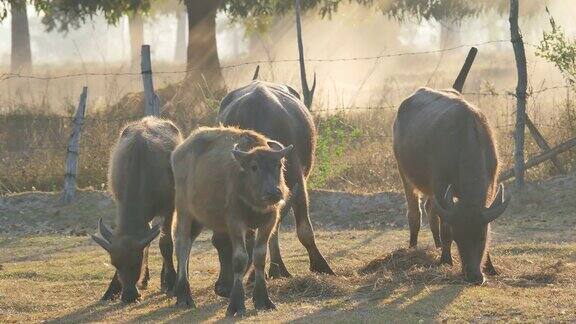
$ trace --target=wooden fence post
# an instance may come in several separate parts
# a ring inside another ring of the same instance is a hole
[[[144,112],[146,116],[160,116],[160,101],[159,97],[155,94],[153,84],[152,70],[150,50],[150,45],[142,45],[141,50],[141,71],[144,89],[145,98],[144,107]]]
[[[453,88],[457,91],[461,93],[462,93],[464,84],[478,51],[476,47],[472,47],[469,51],[464,64],[463,65],[453,85]]]
[[[517,105],[516,114],[515,145],[515,163],[514,170],[517,188],[520,189],[524,186],[524,175],[525,171],[524,152],[526,105],[527,75],[526,58],[524,45],[521,33],[518,24],[518,19],[519,5],[518,0],[510,0],[510,15],[509,19],[511,35],[511,40],[514,51],[518,77],[516,92]]]
[[[77,184],[76,183],[77,170],[80,148],[79,144],[81,136],[82,127],[85,114],[88,88],[84,86],[74,118],[72,122],[73,126],[72,133],[71,133],[67,149],[67,156],[65,168],[65,176],[63,190],[61,198],[61,202],[64,204],[68,204],[72,202],[75,197]]]

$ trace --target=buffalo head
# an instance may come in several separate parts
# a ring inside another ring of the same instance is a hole
[[[457,245],[462,265],[462,270],[466,281],[476,284],[482,284],[484,280],[482,269],[488,237],[489,223],[501,216],[507,207],[510,201],[510,197],[504,198],[504,186],[500,184],[498,193],[496,198],[488,208],[484,207],[470,206],[462,201],[454,202],[453,186],[449,185],[441,199],[436,193],[434,200],[434,209],[441,219],[450,226],[453,238]]]
[[[268,147],[257,147],[247,152],[240,150],[236,144],[232,150],[232,155],[234,159],[239,165],[241,170],[239,179],[242,190],[239,194],[239,198],[245,203],[255,209],[264,212],[269,211],[280,203],[286,198],[288,190],[285,183],[283,175],[283,169],[284,159],[291,151],[293,147],[292,145],[285,147],[277,141],[268,141]]]
[[[141,273],[144,249],[160,234],[160,223],[141,236],[136,237],[128,235],[118,236],[114,235],[110,229],[104,224],[101,217],[98,224],[97,233],[91,236],[99,245],[109,253],[112,265],[116,268],[119,280],[122,286],[121,301],[128,303],[136,301],[140,296],[136,285],[140,277]]]

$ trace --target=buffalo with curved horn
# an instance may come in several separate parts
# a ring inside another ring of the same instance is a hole
[[[182,140],[180,131],[172,122],[153,117],[147,117],[129,124],[124,128],[116,145],[111,154],[108,178],[108,186],[117,205],[116,229],[113,231],[104,224],[102,219],[99,219],[97,233],[91,236],[110,255],[111,263],[117,270],[102,300],[113,300],[120,294],[122,302],[135,302],[140,296],[138,289],[146,289],[149,279],[148,260],[148,246],[160,234],[160,248],[163,259],[161,278],[161,288],[167,292],[174,284],[176,277],[172,256],[173,248],[171,233],[172,216],[174,211],[174,181],[169,155]],[[164,218],[163,223],[150,228],[149,224],[157,215]]]
[[[511,198],[504,199],[504,186],[497,184],[498,174],[498,158],[495,139],[484,115],[463,99],[456,90],[434,90],[427,88],[421,88],[402,102],[397,114],[393,131],[393,147],[404,189],[408,208],[407,214],[410,230],[410,247],[416,247],[421,215],[419,200],[421,194],[428,198],[425,205],[436,246],[442,248],[441,263],[452,264],[451,250],[452,240],[457,244],[462,264],[462,269],[467,281],[478,284],[484,283],[483,271],[489,274],[496,274],[488,253],[489,231],[489,224],[503,214]]]

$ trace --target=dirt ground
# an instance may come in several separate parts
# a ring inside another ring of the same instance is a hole
[[[576,175],[531,183],[524,193],[514,193],[514,199],[508,211],[493,224],[492,255],[500,275],[490,278],[482,287],[470,286],[462,281],[457,261],[453,268],[435,265],[439,252],[434,247],[427,227],[422,228],[418,249],[406,250],[408,237],[403,196],[398,193],[382,193],[371,195],[357,195],[339,192],[316,191],[311,194],[312,216],[320,249],[336,272],[337,276],[315,275],[308,272],[308,256],[295,235],[290,219],[282,226],[281,245],[287,266],[294,276],[288,279],[269,280],[271,297],[278,307],[276,311],[256,312],[248,295],[246,321],[343,322],[392,322],[476,321],[481,322],[576,321]],[[153,242],[151,250],[151,282],[138,304],[99,301],[113,273],[108,257],[87,235],[93,231],[100,215],[112,224],[115,206],[105,192],[84,189],[73,205],[59,206],[57,193],[33,192],[0,197],[0,322],[108,322],[113,321],[166,322],[217,321],[224,319],[227,300],[216,296],[213,291],[218,269],[217,257],[208,232],[203,233],[194,245],[190,263],[190,280],[197,309],[174,308],[175,301],[159,293],[159,274],[161,263],[157,242]]]

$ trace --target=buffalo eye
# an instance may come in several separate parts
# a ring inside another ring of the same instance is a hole
[[[252,164],[251,166],[251,170],[254,172],[258,171],[258,165],[256,164]]]

